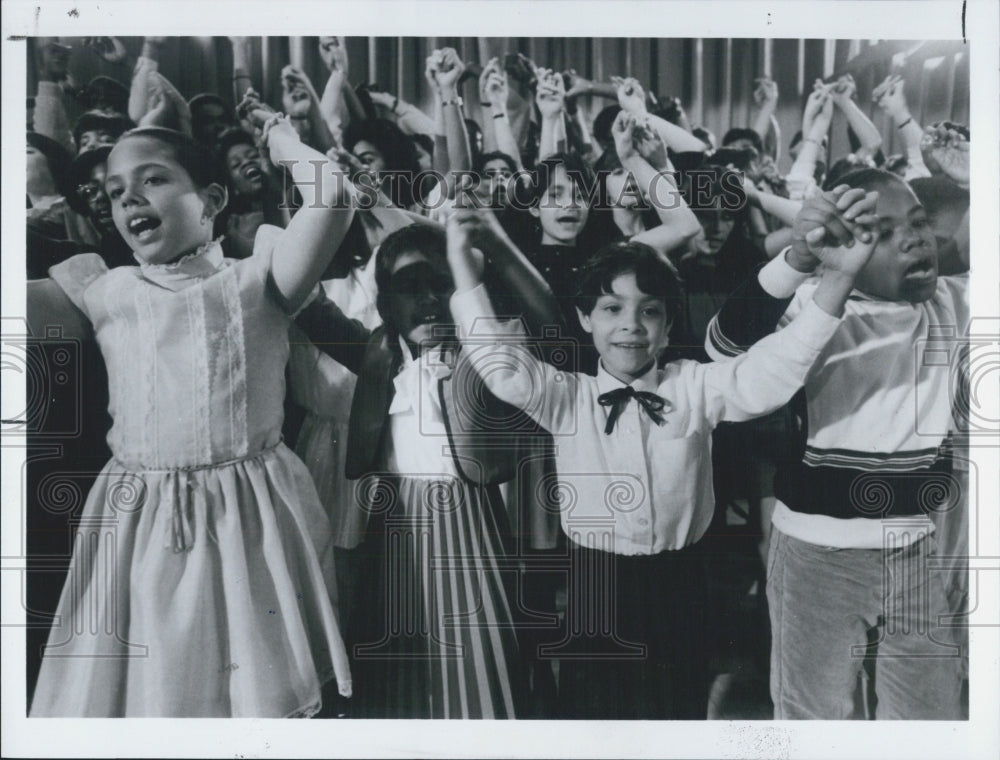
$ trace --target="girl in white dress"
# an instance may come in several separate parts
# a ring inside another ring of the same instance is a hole
[[[184,135],[155,127],[126,133],[109,156],[106,185],[117,229],[132,248],[139,266],[107,270],[96,254],[79,255],[50,270],[51,279],[29,282],[29,320],[42,335],[47,324],[92,329],[108,365],[112,427],[107,440],[114,455],[97,480],[78,519],[72,564],[46,648],[31,716],[281,717],[315,714],[324,682],[335,676],[341,695],[351,694],[350,672],[332,601],[322,573],[331,549],[329,524],[305,467],[280,440],[290,318],[304,303],[335,252],[351,220],[350,186],[333,163],[323,166],[323,182],[315,183],[315,162],[325,158],[303,144],[285,119],[258,109],[252,115],[273,160],[289,167],[305,202],[286,230],[262,226],[249,259],[227,260],[212,235],[213,220],[226,205],[224,182],[211,157]]]

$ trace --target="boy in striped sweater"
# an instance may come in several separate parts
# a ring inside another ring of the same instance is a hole
[[[837,189],[806,202],[794,225],[794,243],[733,294],[710,324],[705,347],[715,360],[736,356],[763,336],[789,323],[816,290],[816,261],[805,235],[822,226],[829,241],[850,242],[860,221],[852,212],[859,199],[877,191],[878,242],[871,259],[859,274],[842,323],[812,369],[804,385],[805,448],[801,459],[780,467],[774,484],[777,499],[768,564],[768,595],[772,627],[771,689],[776,719],[859,717],[854,697],[864,659],[875,657],[876,718],[960,719],[963,660],[953,632],[939,625],[948,610],[941,575],[931,567],[935,539],[929,514],[951,508],[964,497],[951,473],[950,436],[952,406],[950,369],[929,355],[950,336],[964,336],[969,322],[967,278],[938,277],[936,243],[924,209],[905,182],[886,171],[865,169],[848,174]]]

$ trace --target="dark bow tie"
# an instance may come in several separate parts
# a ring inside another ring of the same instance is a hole
[[[669,411],[670,407],[669,402],[656,394],[644,391],[636,391],[632,386],[626,386],[601,394],[598,398],[599,405],[611,407],[604,433],[610,435],[620,415],[631,399],[635,399],[653,421],[661,426],[665,421],[661,413],[665,409]]]

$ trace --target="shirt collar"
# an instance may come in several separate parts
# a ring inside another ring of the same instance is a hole
[[[603,366],[603,361],[599,361],[597,376],[598,389],[601,394],[629,385],[637,391],[656,392],[659,385],[659,370],[655,361],[653,362],[649,370],[642,376],[627,384],[611,375]]]
[[[195,251],[174,262],[166,264],[150,264],[140,262],[140,271],[144,278],[170,290],[180,290],[192,283],[210,276],[220,270],[225,262],[220,238],[202,245]]]

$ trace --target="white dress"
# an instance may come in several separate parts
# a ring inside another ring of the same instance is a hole
[[[258,235],[253,257],[239,261],[224,260],[217,242],[174,265],[106,268],[96,255],[84,253],[50,270],[53,277],[91,321],[108,368],[112,428],[107,439],[114,456],[99,475],[76,522],[74,554],[43,660],[31,716],[283,717],[314,714],[319,708],[321,685],[335,675],[342,695],[351,693],[350,673],[331,598],[321,569],[332,550],[330,526],[305,467],[280,440],[289,319],[268,291],[271,252],[278,229],[263,227]]]

